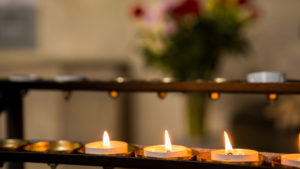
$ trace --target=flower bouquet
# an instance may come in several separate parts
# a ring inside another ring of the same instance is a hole
[[[204,1],[190,0],[161,0],[151,5],[144,6],[140,5],[136,5],[133,9],[132,13],[136,21],[138,28],[139,45],[142,53],[148,64],[157,66],[169,72],[178,80],[182,80],[209,79],[216,69],[221,56],[226,52],[240,53],[245,54],[249,46],[247,39],[244,32],[247,25],[256,18],[256,12],[252,3],[246,0],[208,0]],[[190,100],[195,100],[195,96],[197,101],[190,101],[190,103],[196,104],[199,108],[192,107],[189,112],[197,112],[190,114],[190,127],[192,135],[200,135],[203,131],[205,97],[192,95]]]

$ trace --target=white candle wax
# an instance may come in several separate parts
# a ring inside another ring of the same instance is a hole
[[[104,146],[102,141],[95,141],[97,142],[92,142],[85,145],[85,152],[88,154],[117,154],[124,153],[128,152],[128,144],[126,142],[120,141],[110,141],[110,146]]]
[[[253,150],[245,149],[232,149],[232,153],[230,154],[227,153],[225,149],[219,149],[221,150],[216,150],[211,152],[211,159],[214,161],[232,162],[246,162],[257,161],[259,160],[259,156],[257,151]]]
[[[172,145],[172,149],[168,151],[165,146],[166,145],[157,145],[153,146],[149,146],[144,148],[144,156],[149,157],[166,158],[183,157],[188,156],[188,151],[187,147],[178,145]]]
[[[281,164],[284,165],[288,166],[297,167],[299,168],[300,166],[300,154],[284,154],[286,155],[281,155]]]

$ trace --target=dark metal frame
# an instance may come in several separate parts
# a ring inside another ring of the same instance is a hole
[[[175,82],[165,83],[157,81],[150,82],[144,81],[132,81],[121,83],[113,81],[94,81],[66,82],[63,83],[54,81],[44,80],[29,82],[14,82],[3,79],[0,82],[0,110],[7,110],[7,138],[23,138],[23,95],[29,90],[54,90],[71,91],[75,90],[96,91],[108,91],[131,92],[209,92],[236,93],[255,93],[266,94],[270,93],[285,94],[300,94],[300,82],[272,83],[257,83],[235,82],[216,83],[210,82]],[[208,168],[235,168],[234,166],[220,165],[203,163],[180,161],[175,161],[169,162],[164,160],[134,159],[127,157],[103,157],[83,155],[42,154],[35,153],[13,152],[1,152],[0,155],[2,161],[19,161],[44,162],[73,164],[84,165],[112,165],[122,167],[135,167],[150,168],[159,166],[161,168],[197,168],[201,167]],[[121,116],[128,120],[123,120],[123,126],[127,126],[123,130],[125,140],[130,142],[130,124],[128,115],[130,114],[130,108],[129,95],[125,95],[123,106],[125,113]],[[22,163],[11,163],[11,168],[22,168]],[[87,157],[87,161],[83,160]]]
[[[3,90],[1,94],[0,101],[0,111],[6,110],[7,112],[7,116],[6,128],[7,138],[10,138],[23,139],[24,136],[23,131],[23,100],[22,95],[23,95],[21,91],[17,89],[15,90],[12,89],[8,90]],[[24,168],[23,163],[19,162],[16,162],[12,163],[8,163],[8,168],[11,169],[20,169]]]
[[[269,165],[254,166],[248,165],[222,164],[218,163],[213,163],[194,161],[174,160],[170,160],[145,158],[113,156],[105,156],[86,154],[76,154],[78,153],[70,154],[51,153],[31,152],[24,152],[20,151],[12,152],[4,152],[0,152],[0,158],[2,161],[23,162],[31,162],[53,164],[65,164],[80,165],[95,166],[114,167],[137,168],[150,168],[173,169],[227,169],[267,169],[274,168]]]
[[[222,83],[206,82],[174,82],[166,83],[155,81],[150,82],[146,81],[132,81],[120,83],[113,81],[92,81],[66,82],[62,83],[48,80],[44,80],[32,82],[13,82],[6,80],[0,80],[0,89],[5,91],[6,90],[48,90],[59,90],[70,91],[74,90],[97,91],[107,91],[134,92],[157,92],[161,91],[170,92],[209,92],[232,93],[261,93],[294,94],[300,94],[300,82],[271,83],[258,83],[236,82],[226,82]]]

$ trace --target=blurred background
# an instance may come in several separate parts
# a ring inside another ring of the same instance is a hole
[[[180,93],[168,93],[166,99],[160,99],[156,93],[133,93],[129,95],[121,93],[121,98],[113,99],[105,92],[73,92],[69,100],[64,99],[64,93],[59,91],[29,91],[24,100],[25,139],[32,140],[53,140],[64,139],[78,141],[85,143],[101,139],[103,130],[108,130],[112,139],[127,139],[130,143],[147,145],[163,143],[163,129],[169,129],[173,144],[182,144],[188,146],[214,148],[223,148],[223,131],[227,130],[232,136],[233,146],[275,152],[298,152],[298,146],[297,138],[300,125],[300,97],[291,95],[280,97],[274,104],[270,104],[265,95],[243,94],[222,94],[220,99],[216,101],[208,100],[204,131],[201,137],[190,136],[188,130],[186,94]],[[131,8],[138,2],[133,0],[114,1],[110,0],[0,0],[0,74],[2,78],[18,74],[36,74],[44,78],[50,79],[57,75],[78,75],[100,80],[112,80],[119,76],[129,77],[136,79],[158,79],[171,76],[159,69],[145,66],[145,62],[136,49],[135,42],[135,33],[131,16]],[[299,71],[300,57],[300,1],[296,0],[283,1],[279,0],[256,0],[252,2],[259,8],[259,18],[247,30],[246,34],[250,41],[252,49],[247,57],[223,57],[213,77],[245,80],[247,73],[258,71],[277,71],[286,73],[288,79],[300,79]],[[124,109],[129,110],[131,115],[128,127],[129,134],[125,136],[122,129]],[[6,138],[5,127],[6,113],[0,113],[0,139]],[[26,164],[27,168],[48,168],[47,164]],[[59,168],[96,168],[79,166],[59,166]],[[152,3],[152,0],[145,1],[142,3]]]

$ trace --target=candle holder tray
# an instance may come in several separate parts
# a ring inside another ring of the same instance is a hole
[[[0,151],[12,151],[17,150],[28,144],[29,144],[29,142],[24,140],[18,139],[8,139],[4,140],[0,140]]]
[[[150,168],[173,169],[236,169],[261,169],[282,168],[279,166],[275,166],[271,164],[268,160],[272,156],[267,155],[266,159],[266,163],[259,165],[238,164],[218,163],[205,161],[187,160],[174,160],[153,158],[135,157],[134,155],[128,156],[114,156],[102,155],[84,154],[77,151],[70,153],[44,152],[36,152],[30,151],[18,150],[16,151],[0,151],[0,167],[5,162],[32,162],[36,163],[61,164],[79,165],[94,166],[108,166],[112,167],[135,168]],[[199,149],[193,149],[199,152]]]
[[[73,142],[65,140],[59,140],[57,141],[41,141],[31,144],[28,145],[23,148],[25,151],[40,152],[45,152],[62,153],[70,153],[74,152],[83,146],[82,145],[82,144],[77,142]]]

